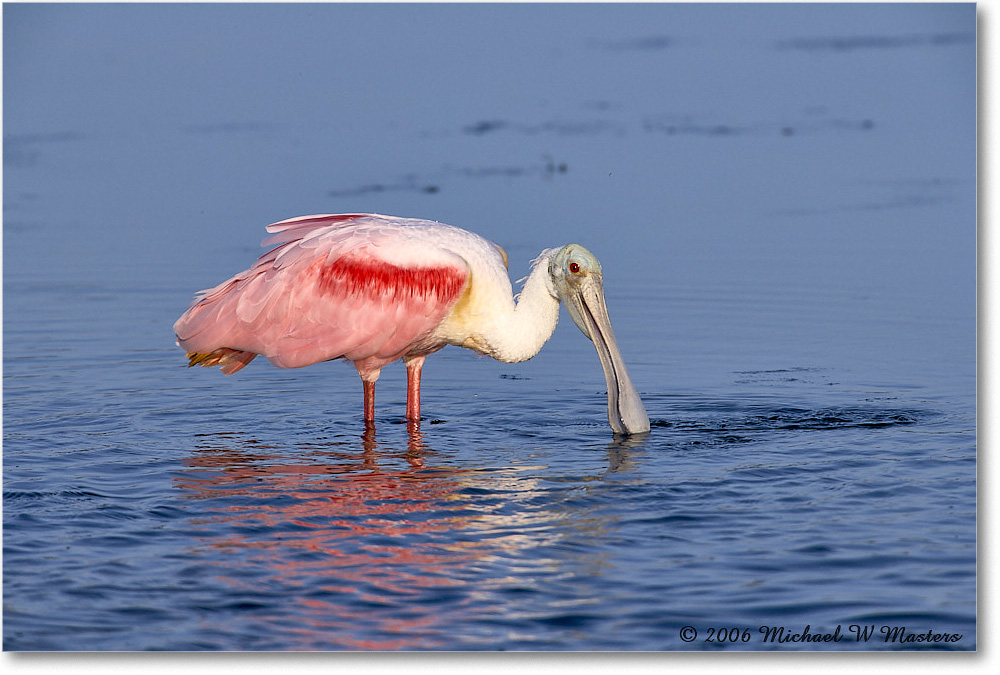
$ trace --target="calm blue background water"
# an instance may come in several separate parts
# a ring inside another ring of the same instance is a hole
[[[4,646],[5,650],[428,649],[468,650],[971,649],[976,648],[976,18],[974,5],[810,6],[4,6],[4,500]],[[342,362],[285,372],[258,361],[234,377],[187,367],[170,329],[193,295],[251,264],[267,223],[296,215],[359,210],[431,218],[476,230],[507,248],[515,280],[541,248],[579,240],[601,257],[615,330],[654,427],[647,437],[616,441],[606,422],[603,378],[592,346],[566,318],[539,357],[509,366],[457,349],[443,350],[426,364],[422,429],[407,432],[403,367],[387,367],[380,382],[377,432],[364,434],[357,374]],[[842,629],[844,641],[817,645],[764,643],[761,625],[799,633],[808,625],[814,634]],[[924,645],[885,643],[881,627],[962,635],[956,642]],[[751,629],[748,642],[705,641],[719,628]],[[875,628],[870,642],[854,640],[851,624]]]

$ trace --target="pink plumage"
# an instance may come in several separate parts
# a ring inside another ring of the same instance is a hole
[[[291,219],[267,227],[274,234],[263,243],[277,245],[248,269],[214,288],[203,291],[174,326],[179,345],[188,352],[193,364],[220,365],[226,375],[237,371],[260,353],[278,367],[295,368],[340,357],[356,362],[363,378],[373,375],[386,364],[403,357],[424,355],[442,346],[427,340],[462,294],[470,274],[465,260],[440,245],[449,237],[427,236],[446,226],[426,221],[394,219],[369,215],[329,215]]]

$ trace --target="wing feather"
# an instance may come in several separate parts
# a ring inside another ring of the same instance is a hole
[[[446,245],[447,237],[438,236],[445,224],[352,214],[293,218],[267,227],[273,234],[264,242],[279,245],[261,256],[252,267],[216,287],[202,292],[174,326],[179,344],[196,357],[221,350],[264,355],[279,367],[299,367],[341,357],[387,363],[418,349],[432,348],[426,341],[460,297],[471,275],[465,259]],[[241,354],[236,370],[250,360]]]

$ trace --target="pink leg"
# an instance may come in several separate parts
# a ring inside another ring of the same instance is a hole
[[[363,361],[354,362],[363,384],[364,400],[364,418],[365,426],[369,427],[374,425],[374,421],[375,383],[379,378],[381,366],[373,367]]]
[[[406,420],[419,423],[421,418],[420,405],[420,391],[421,371],[426,357],[421,356],[406,360],[407,376],[407,403]]]
[[[375,387],[375,382],[371,381],[363,380],[364,400],[364,421],[366,426],[374,426],[374,409]]]

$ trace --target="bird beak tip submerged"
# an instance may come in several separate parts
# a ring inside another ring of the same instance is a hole
[[[601,276],[597,273],[589,281],[582,284],[567,307],[574,321],[585,335],[594,343],[605,375],[608,392],[608,415],[609,423],[616,434],[632,435],[646,433],[650,430],[649,419],[640,397],[631,380],[616,340],[607,309]]]
[[[617,413],[617,420],[619,428],[615,428],[614,423],[612,426],[617,434],[629,436],[647,434],[650,430],[650,423],[644,407],[641,401],[636,393],[635,400],[626,405],[619,405]]]
[[[596,257],[585,248],[577,244],[568,244],[554,253],[549,259],[548,267],[552,285],[576,325],[595,345],[605,375],[608,391],[608,420],[615,433],[629,435],[645,433],[650,429],[648,417],[639,395],[631,381],[614,335],[605,301],[602,268]]]

